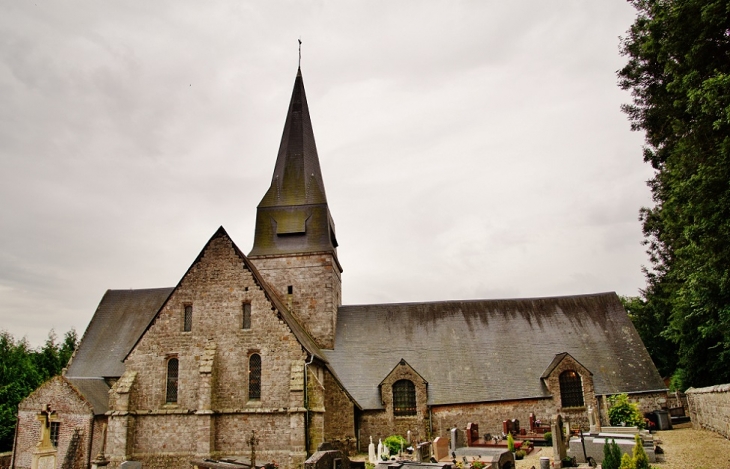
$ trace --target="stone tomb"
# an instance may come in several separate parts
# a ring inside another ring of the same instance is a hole
[[[635,444],[634,436],[638,431],[643,442],[644,449],[650,462],[655,464],[656,458],[653,436],[646,431],[640,431],[637,430],[633,433],[628,431],[614,432],[603,432],[596,434],[583,433],[586,456],[591,457],[600,463],[603,459],[604,445],[614,440],[620,449],[622,454],[633,455],[633,448]],[[570,456],[575,457],[577,462],[581,463],[586,462],[583,451],[583,445],[579,436],[570,439],[569,444]],[[605,430],[613,427],[604,427]]]

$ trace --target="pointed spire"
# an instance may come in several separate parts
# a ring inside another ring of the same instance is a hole
[[[255,238],[251,256],[301,253],[325,251],[335,253],[337,244],[334,232],[334,226],[328,206],[300,66],[297,73],[284,127],[283,133],[270,187],[258,206]]]
[[[326,203],[326,199],[316,146],[300,67],[297,73],[292,94],[270,189],[262,200],[260,206],[295,205]]]

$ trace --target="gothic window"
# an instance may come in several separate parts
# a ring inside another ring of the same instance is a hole
[[[582,382],[580,375],[575,370],[566,370],[560,374],[559,378],[561,398],[562,407],[583,407],[584,405]]]
[[[249,303],[244,303],[243,306],[243,314],[242,329],[250,329],[251,327],[251,304]]]
[[[178,398],[178,382],[179,364],[177,358],[170,358],[167,363],[167,374],[166,397],[166,403],[176,403]]]
[[[53,446],[55,447],[59,446],[58,445],[60,426],[60,422],[50,422],[50,440]]]
[[[249,369],[248,396],[249,400],[257,400],[261,398],[261,372],[262,368],[260,355],[256,354],[252,354],[249,358]]]
[[[184,310],[184,328],[183,330],[187,332],[192,330],[192,317],[193,309],[192,305],[185,305]]]
[[[392,388],[393,394],[393,403],[394,415],[399,416],[411,416],[417,414],[416,403],[416,395],[414,383],[412,381],[403,379],[394,383]]]

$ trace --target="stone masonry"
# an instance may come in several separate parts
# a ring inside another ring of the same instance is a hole
[[[713,431],[722,435],[726,438],[730,438],[730,384],[724,384],[701,388],[690,388],[686,392],[691,420],[695,426],[701,428]]]
[[[212,239],[188,271],[146,332],[126,359],[127,372],[113,388],[115,405],[111,420],[108,452],[114,468],[124,459],[141,460],[146,467],[163,467],[178,459],[198,457],[246,456],[251,452],[246,442],[254,429],[259,440],[259,459],[275,460],[287,467],[297,466],[306,459],[304,430],[305,426],[304,392],[291,370],[303,368],[307,355],[288,326],[282,319],[225,234]],[[252,400],[248,395],[248,358],[255,353],[261,357],[261,398]],[[166,403],[167,363],[173,357],[179,361],[178,393],[176,402]],[[251,328],[243,329],[243,304],[251,304]],[[185,306],[192,306],[192,326],[190,332],[183,329]]]
[[[330,253],[323,252],[311,254],[251,257],[259,271],[272,288],[286,301],[292,312],[321,348],[328,349],[334,348],[334,336],[336,328],[337,309],[341,304],[341,270],[334,256]],[[290,285],[292,293],[288,294]]]

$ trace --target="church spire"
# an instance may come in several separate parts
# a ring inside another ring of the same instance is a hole
[[[270,187],[257,208],[257,217],[255,237],[250,257],[320,252],[330,252],[336,257],[337,243],[333,223],[328,206],[300,67],[298,69],[278,154]]]

